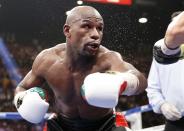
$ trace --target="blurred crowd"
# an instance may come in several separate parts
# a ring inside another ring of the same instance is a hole
[[[7,48],[10,54],[9,57],[12,59],[10,60],[14,60],[17,66],[16,71],[23,76],[30,70],[32,63],[35,57],[42,49],[42,47],[38,45],[36,44],[38,44],[36,40],[33,40],[31,44],[18,43],[15,38],[14,35],[7,35],[7,36],[3,38],[3,42]],[[10,76],[8,72],[8,67],[7,69],[4,62],[1,58],[0,63],[0,95],[0,101],[1,105],[0,108],[0,112],[5,111],[15,111],[15,109],[13,105],[12,104],[13,96],[16,85],[14,82],[14,80],[10,79]],[[37,45],[38,46],[33,46],[33,45]]]
[[[42,50],[48,47],[49,47],[49,45],[36,39],[31,40],[31,42],[23,42],[17,41],[14,35],[10,34],[11,35],[2,36],[5,44],[7,48],[10,53],[10,57],[16,61],[18,73],[19,72],[23,77],[31,68],[32,63],[38,53]],[[15,112],[16,110],[13,104],[13,98],[14,90],[16,85],[14,84],[13,80],[10,79],[7,69],[4,64],[2,60],[0,60],[0,104],[1,102],[0,108],[0,112]],[[139,106],[148,104],[146,93],[144,92],[143,94],[136,96],[132,97],[125,96],[121,96],[120,99],[119,103],[117,107],[117,111],[123,111]],[[133,55],[131,52],[131,57],[128,56],[124,58],[127,61],[131,63],[137,68],[144,73],[147,78],[152,58],[151,54],[152,52],[148,55],[143,56],[139,56],[144,53],[139,53],[135,52]],[[30,126],[30,124],[24,121],[17,122],[19,123],[18,125],[16,121],[2,120],[0,122],[0,131],[4,131],[3,128],[7,131],[17,130],[22,130],[29,127],[30,129],[28,130],[37,130],[38,126]],[[162,123],[163,122],[163,118],[162,117],[151,112],[147,113],[143,113],[145,114],[142,116],[143,122],[143,127],[145,127],[154,126]],[[122,55],[124,55],[123,52]],[[11,127],[9,126],[12,125]],[[33,129],[31,128],[34,127]]]

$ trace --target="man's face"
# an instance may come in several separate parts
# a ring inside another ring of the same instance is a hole
[[[73,48],[79,55],[93,56],[97,54],[99,49],[100,44],[102,39],[103,33],[103,28],[104,26],[102,18],[95,17],[93,16],[94,17],[90,17],[82,18],[78,19],[72,22],[70,26],[70,35],[71,37],[69,38]]]

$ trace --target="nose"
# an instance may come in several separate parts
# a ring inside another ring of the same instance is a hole
[[[100,35],[97,29],[95,28],[94,27],[91,31],[91,38],[95,40],[98,40],[100,37]]]

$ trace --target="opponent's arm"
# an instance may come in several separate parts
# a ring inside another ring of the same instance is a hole
[[[156,42],[153,48],[153,56],[155,57],[156,61],[160,63],[167,64],[173,63],[177,61],[182,57],[184,56],[184,52],[183,54],[184,49],[183,46],[181,46],[184,42],[184,11],[174,18],[174,19],[169,25],[166,31],[165,38],[160,40]]]
[[[180,45],[184,43],[184,36],[183,38],[184,34],[184,12],[181,12],[179,15],[174,18],[174,19],[169,25],[166,32],[165,37],[165,43],[166,47],[167,47],[172,50],[172,49],[176,49],[179,48]]]
[[[16,89],[15,92],[14,103],[20,115],[25,119],[30,122],[35,123],[40,123],[44,116],[47,111],[49,104],[45,101],[46,97],[46,92],[42,88],[38,88],[44,83],[44,79],[41,76],[41,71],[43,67],[41,67],[44,62],[44,61],[42,61],[42,57],[40,54],[35,60],[33,64],[32,69],[24,78],[19,84]],[[35,110],[37,111],[34,111]]]

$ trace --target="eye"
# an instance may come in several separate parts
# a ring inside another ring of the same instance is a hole
[[[88,24],[84,24],[83,23],[82,28],[89,29],[92,27]]]
[[[98,29],[96,30],[102,31],[104,29],[102,28],[104,27],[100,26],[96,28]]]

